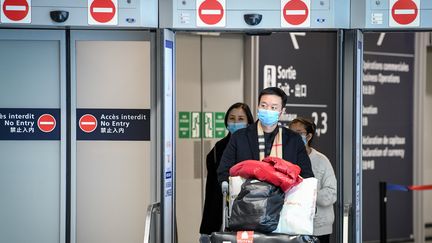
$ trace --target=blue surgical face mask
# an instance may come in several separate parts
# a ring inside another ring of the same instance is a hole
[[[301,135],[303,141],[305,145],[307,144],[307,140],[306,135]]]
[[[279,112],[277,111],[268,110],[264,109],[259,109],[258,112],[258,118],[262,125],[267,126],[272,126],[276,124],[277,124],[279,117]]]
[[[227,123],[227,128],[231,133],[232,134],[238,130],[242,128],[243,128],[247,127],[247,123]]]

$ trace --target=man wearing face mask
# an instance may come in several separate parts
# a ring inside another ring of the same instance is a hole
[[[284,91],[275,87],[270,87],[261,91],[259,95],[258,112],[258,121],[244,129],[239,130],[233,134],[223,154],[217,171],[219,184],[224,181],[228,181],[229,173],[229,169],[236,164],[245,160],[260,160],[269,156],[278,157],[295,164],[299,165],[301,169],[300,175],[304,178],[313,177],[314,175],[312,171],[310,160],[306,152],[304,144],[300,135],[282,126],[278,126],[278,121],[285,108],[287,97]]]

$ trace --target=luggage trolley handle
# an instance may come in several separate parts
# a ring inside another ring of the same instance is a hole
[[[223,194],[222,201],[223,210],[222,213],[223,213],[222,218],[222,227],[221,231],[224,232],[227,227],[228,223],[229,213],[227,202],[228,202],[228,192],[229,188],[228,183],[227,181],[223,181],[221,185],[222,193]]]
[[[150,231],[152,227],[152,224],[154,220],[152,218],[154,214],[160,214],[160,202],[155,202],[157,203],[150,204],[147,209],[147,213],[145,221],[144,238],[143,243],[149,243],[151,233]]]

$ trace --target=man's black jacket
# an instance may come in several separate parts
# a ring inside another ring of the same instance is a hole
[[[259,160],[258,134],[257,129],[257,122],[245,128],[239,130],[233,134],[223,154],[217,171],[218,175],[218,180],[221,184],[222,181],[228,181],[229,173],[229,169],[236,164],[245,160]],[[312,170],[311,163],[306,151],[305,146],[301,138],[301,136],[285,127],[282,127],[282,147],[283,159],[292,163],[300,166],[301,170],[300,174],[303,178],[314,177]]]

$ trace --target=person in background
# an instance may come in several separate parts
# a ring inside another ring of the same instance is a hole
[[[316,129],[316,125],[308,119],[304,118],[296,118],[289,123],[289,128],[301,136],[305,145],[308,154],[311,161],[313,173],[318,181],[318,187],[316,204],[317,210],[314,220],[314,235],[318,237],[321,243],[328,243],[332,232],[332,225],[334,221],[334,214],[333,205],[337,199],[337,184],[335,174],[329,159],[323,154],[313,148],[312,143]]]
[[[281,158],[299,166],[301,170],[300,176],[304,178],[313,177],[314,175],[312,171],[310,160],[306,152],[305,147],[300,136],[294,132],[278,124],[279,119],[284,112],[287,101],[287,96],[284,91],[276,87],[270,87],[261,91],[258,98],[258,121],[244,129],[240,130],[232,135],[230,140],[224,152],[219,166],[217,171],[218,175],[218,180],[221,185],[224,181],[228,181],[230,168],[236,164],[245,160],[255,160],[260,161],[264,158],[269,156]]]
[[[222,213],[223,209],[222,200],[223,197],[220,184],[218,183],[216,171],[219,165],[223,152],[229,141],[232,134],[238,130],[246,127],[254,122],[252,114],[248,105],[244,103],[234,103],[227,111],[225,117],[225,125],[229,132],[224,138],[217,142],[213,148],[208,154],[206,158],[207,174],[204,209],[200,229],[201,239],[200,237],[200,242],[208,242],[208,236],[213,232],[221,231],[222,221]]]

